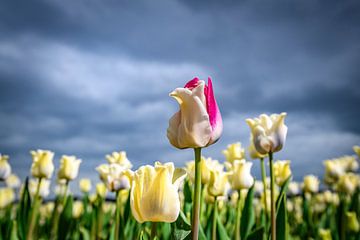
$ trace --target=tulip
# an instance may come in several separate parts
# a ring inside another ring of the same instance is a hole
[[[295,182],[290,182],[288,188],[290,194],[292,195],[296,195],[300,194],[300,187],[299,183]]]
[[[358,220],[355,212],[347,212],[346,215],[346,224],[348,231],[358,233],[360,228]]]
[[[353,146],[353,150],[358,156],[360,159],[360,146]]]
[[[208,187],[208,193],[212,196],[216,197],[221,196],[225,196],[228,189],[228,179],[229,173],[227,172],[220,171],[216,170],[212,170],[211,173],[210,181]]]
[[[140,223],[147,221],[156,222],[175,222],[178,216],[180,209],[180,201],[178,191],[179,186],[187,175],[184,169],[175,169],[173,162],[162,164],[156,161],[155,167],[147,165],[141,167],[135,172],[134,177],[133,184],[130,195],[131,210],[136,220]]]
[[[208,146],[216,142],[220,138],[223,128],[221,115],[214,96],[211,78],[208,79],[208,85],[206,85],[204,81],[197,78],[195,78],[186,84],[184,88],[178,88],[169,94],[180,104],[180,110],[172,116],[172,117],[169,121],[169,126],[167,130],[167,136],[170,142],[174,147],[182,149],[187,148],[199,148]]]
[[[79,183],[79,187],[80,189],[83,193],[87,193],[90,192],[90,191],[92,187],[91,180],[87,178],[82,178]]]
[[[9,163],[8,162],[9,157],[6,155],[1,155],[0,153],[0,181],[4,181],[5,180],[10,176],[11,172],[11,167]]]
[[[336,182],[339,178],[341,176],[346,173],[343,165],[340,161],[334,160],[326,160],[324,161],[325,171],[325,182],[330,184]]]
[[[303,189],[305,192],[316,193],[319,191],[319,180],[316,176],[312,175],[308,175],[304,177],[303,182]]]
[[[343,192],[349,194],[353,194],[360,183],[360,176],[352,173],[348,173],[341,176],[336,186],[338,191]]]
[[[50,179],[54,170],[53,158],[54,154],[53,152],[49,151],[42,150],[38,150],[36,151],[31,151],[32,159],[33,157],[33,162],[31,168],[31,172],[33,177],[38,178],[43,178]]]
[[[235,160],[240,160],[245,158],[245,150],[241,147],[241,143],[239,142],[235,143],[234,143],[227,146],[227,149],[222,151],[222,152],[225,156],[226,157],[226,161],[232,164],[234,161]]]
[[[83,202],[79,201],[75,201],[73,205],[72,214],[73,218],[77,219],[78,218],[82,215],[84,211],[84,207]]]
[[[231,174],[229,178],[233,190],[249,189],[254,183],[254,179],[251,173],[252,162],[247,162],[244,160],[235,160],[233,164],[233,166],[231,170]]]
[[[100,174],[100,178],[104,183],[110,191],[115,192],[120,191],[118,190],[129,189],[130,188],[133,175],[133,172],[130,170],[125,168],[118,164],[100,164],[96,169],[99,173]]]
[[[332,240],[332,237],[330,229],[321,229],[323,228],[319,229],[319,236],[321,240]]]
[[[21,182],[18,176],[14,174],[10,174],[12,175],[8,175],[10,176],[5,180],[7,187],[12,188],[19,188],[21,184]]]
[[[260,154],[256,149],[254,143],[254,138],[251,133],[250,140],[250,144],[248,148],[248,150],[249,154],[252,159],[263,159],[268,155],[266,154]]]
[[[107,193],[107,189],[105,184],[103,183],[100,183],[96,184],[96,191],[97,195],[101,197],[101,198],[105,198],[105,197]]]
[[[287,133],[287,126],[283,123],[286,116],[286,113],[279,114],[273,114],[270,116],[263,114],[258,118],[252,119],[245,119],[251,130],[253,138],[253,143],[257,152],[261,154],[265,154],[277,152],[281,150],[285,142]]]
[[[282,187],[286,180],[291,176],[290,161],[281,161],[279,160],[274,162],[274,172],[275,180],[278,186]]]
[[[118,152],[114,152],[110,155],[106,155],[106,158],[110,164],[115,163],[120,165],[124,168],[126,169],[130,169],[132,168],[132,164],[131,163],[128,159],[125,151],[122,151]]]
[[[10,205],[15,199],[15,194],[13,189],[8,187],[6,188],[0,188],[0,209],[3,209]]]
[[[211,171],[223,171],[224,166],[217,160],[213,160],[212,158],[206,158],[202,156],[201,159],[200,165],[201,171],[201,184],[205,185],[206,184],[210,183]],[[191,181],[195,182],[195,161],[191,161],[186,164],[186,169]]]
[[[81,162],[81,160],[76,158],[75,156],[69,156],[63,155],[61,159],[60,160],[60,168],[58,172],[58,179],[63,179],[67,181],[74,180],[77,176],[79,171],[79,167]]]

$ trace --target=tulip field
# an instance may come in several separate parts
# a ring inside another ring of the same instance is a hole
[[[219,161],[202,155],[202,149],[210,147],[221,137],[223,126],[220,110],[216,102],[211,79],[206,82],[195,78],[182,87],[177,88],[169,94],[179,103],[179,111],[175,113],[169,121],[167,137],[175,151],[194,151],[194,159],[176,168],[172,162],[163,163],[157,162],[134,169],[124,150],[106,155],[104,160],[99,160],[98,166],[94,171],[100,178],[96,183],[87,178],[77,179],[82,161],[76,157],[64,155],[60,157],[60,167],[55,170],[54,163],[55,159],[53,151],[43,150],[31,151],[29,157],[33,162],[27,178],[23,182],[15,175],[16,169],[11,169],[11,159],[6,155],[0,155],[0,240],[9,239],[59,239],[89,240],[106,239],[116,240],[123,239],[172,239],[177,240],[190,239],[283,240],[287,239],[360,240],[360,179],[359,170],[360,146],[353,146],[354,155],[336,156],[332,159],[323,160],[325,176],[306,175],[301,182],[295,182],[292,177],[291,160],[277,160],[276,154],[286,147],[286,140],[288,128],[285,123],[286,113],[268,115],[264,114],[238,123],[249,125],[250,148],[244,149],[240,142],[230,144],[223,151],[224,161]],[[72,195],[69,182],[77,182],[82,194]],[[254,173],[252,168],[255,164],[260,166],[260,174]],[[50,189],[51,180],[56,181],[56,189]],[[56,193],[54,197],[48,197],[51,191]],[[253,178],[254,174],[261,175],[260,179]]]

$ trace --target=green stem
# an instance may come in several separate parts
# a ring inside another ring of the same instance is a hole
[[[271,238],[272,240],[276,240],[276,218],[275,201],[275,188],[273,163],[273,153],[269,151],[270,172],[271,183]]]
[[[214,209],[212,223],[212,240],[216,240],[216,227],[217,223],[218,207],[217,198],[215,195]]]
[[[120,227],[122,223],[121,224],[122,205],[121,190],[116,192],[116,217],[115,234],[115,240],[117,240],[119,239]],[[122,228],[122,239],[125,239],[124,232]]]
[[[195,184],[193,208],[192,225],[192,238],[193,240],[197,240],[198,238],[199,229],[200,215],[201,192],[201,164],[200,166],[201,160],[201,148],[194,148],[195,156]]]
[[[30,240],[34,239],[34,234],[33,234],[38,213],[39,204],[41,204],[41,199],[39,195],[42,178],[39,178],[39,179],[36,192],[34,198],[34,200],[31,212],[29,226],[26,239]]]
[[[152,222],[151,225],[151,239],[150,237],[151,240],[155,239],[157,231],[157,222]]]
[[[261,166],[261,171],[263,187],[264,206],[265,216],[265,229],[267,229],[268,223],[268,215],[267,198],[267,192],[266,175],[266,171],[264,158],[260,158]]]
[[[102,239],[102,225],[103,219],[102,206],[103,200],[101,196],[98,196],[99,203],[98,207],[97,216],[97,228],[96,239]]]
[[[51,233],[51,239],[57,239],[58,231],[58,226],[61,212],[60,211],[58,207],[58,204],[55,204],[54,217],[53,217]],[[65,182],[64,193],[61,204],[62,208],[62,211],[61,209],[62,212],[65,207],[67,199],[67,193],[69,180]],[[60,201],[61,200],[57,201],[60,202]]]
[[[236,217],[235,228],[235,240],[240,240],[241,238],[240,233],[240,229],[241,213],[241,208],[242,204],[241,195],[241,190],[239,190],[238,193],[237,211]]]
[[[340,220],[340,240],[345,240],[346,238],[346,224],[345,226],[346,220],[345,216],[346,208],[345,209],[346,202],[345,197],[342,195],[340,195]]]

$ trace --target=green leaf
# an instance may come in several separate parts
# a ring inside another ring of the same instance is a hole
[[[220,220],[220,218],[217,218],[217,238],[220,240],[230,240],[230,239],[227,234],[226,230],[224,226]]]
[[[291,182],[292,176],[291,176],[286,179],[288,180],[286,180],[281,188],[279,195],[276,201],[276,211],[278,211],[280,204],[280,198],[281,200],[283,196],[286,196],[286,194],[288,187],[289,183]]]
[[[161,226],[162,239],[170,239],[171,233],[171,225],[168,223],[162,223]]]
[[[19,204],[17,215],[18,230],[20,239],[25,239],[26,233],[27,233],[28,221],[31,208],[31,200],[28,188],[28,181],[29,181],[28,177],[27,177],[24,184],[24,188]]]
[[[128,223],[130,218],[131,218],[131,211],[130,200],[130,196],[128,196],[127,199],[125,206],[124,212],[123,215],[123,221],[124,219],[123,224],[124,226]]]
[[[255,222],[255,214],[253,206],[254,190],[254,184],[249,190],[246,197],[244,207],[242,211],[241,220],[240,230],[241,238],[242,240],[246,240],[248,235],[249,235],[252,228]]]
[[[14,220],[11,225],[12,225],[11,227],[10,238],[8,239],[13,240],[19,240],[17,233],[17,222]]]
[[[264,226],[262,226],[256,229],[252,232],[251,232],[247,238],[247,240],[263,240],[267,237],[265,235],[265,230]]]
[[[279,202],[279,207],[276,218],[276,234],[277,240],[287,240],[288,238],[287,219],[286,199],[286,195],[283,195]]]
[[[188,203],[192,203],[192,192],[190,187],[189,182],[187,179],[184,184],[183,192],[184,194],[184,202]]]
[[[176,240],[182,240],[186,238],[191,232],[191,227],[185,215],[181,210],[180,213],[177,219],[174,223],[171,223],[171,239]]]
[[[65,205],[62,212],[61,212],[59,220],[58,235],[58,239],[61,240],[65,240],[70,231],[72,224],[71,225],[72,219],[73,202],[73,198],[71,195],[67,197]]]

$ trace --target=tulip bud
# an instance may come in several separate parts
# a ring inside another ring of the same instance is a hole
[[[267,154],[271,152],[277,152],[281,150],[285,142],[287,133],[287,126],[283,123],[287,113],[282,113],[280,114],[273,114],[270,116],[263,114],[258,118],[252,119],[246,119],[246,121],[249,126],[251,130],[251,133],[253,137],[253,143],[255,147],[256,151],[257,151],[261,154]]]
[[[33,162],[31,168],[31,173],[33,177],[38,178],[43,178],[50,179],[54,170],[53,158],[54,154],[54,153],[50,151],[38,150],[36,151],[31,151],[32,159],[33,157]]]
[[[174,147],[182,149],[187,148],[196,148],[209,146],[214,143],[220,138],[223,128],[221,115],[214,96],[211,78],[208,79],[208,85],[206,85],[204,81],[197,78],[195,78],[186,84],[184,88],[178,88],[169,94],[180,104],[180,110],[172,116],[172,117],[169,121],[169,126],[167,130],[167,136],[170,142]]]
[[[91,181],[91,180],[87,178],[84,178],[80,180],[79,185],[80,190],[84,193],[86,193],[90,192],[92,186]]]
[[[15,199],[15,194],[13,189],[8,187],[6,188],[0,188],[0,209],[3,209],[10,205]]]
[[[100,173],[100,178],[104,183],[107,187],[109,191],[116,192],[120,190],[126,189],[130,189],[131,183],[133,176],[133,172],[130,170],[125,168],[118,164],[102,164],[95,169]]]
[[[1,155],[0,153],[0,181],[6,180],[10,175],[11,173],[11,167],[9,163],[8,162],[9,157],[6,155]]]
[[[126,169],[130,169],[132,168],[132,164],[131,163],[128,159],[125,151],[122,151],[118,152],[113,152],[112,155],[106,155],[106,158],[111,165],[112,163],[121,165],[122,167]]]
[[[178,192],[179,186],[185,178],[186,174],[185,170],[179,168],[175,170],[173,162],[162,164],[156,161],[155,167],[147,165],[141,167],[135,172],[130,197],[131,208],[134,218],[140,223],[147,221],[156,222],[175,222],[180,212],[180,201]]]
[[[78,218],[82,215],[84,211],[84,207],[83,202],[79,201],[75,201],[73,205],[72,214],[73,218],[77,219]]]
[[[225,156],[226,157],[226,161],[232,164],[234,160],[241,160],[245,158],[245,150],[241,147],[241,143],[239,142],[235,143],[234,143],[227,146],[227,149],[222,151],[222,152]]]
[[[319,191],[319,181],[317,177],[313,175],[308,175],[304,177],[303,186],[303,190],[306,192],[315,193]]]
[[[21,184],[21,182],[18,176],[14,174],[12,174],[6,179],[6,183],[7,187],[12,188],[19,188]]]
[[[107,193],[107,189],[105,184],[103,183],[99,183],[97,184],[96,185],[96,191],[97,195],[101,197],[101,198],[105,198]]]
[[[342,175],[339,180],[336,187],[338,191],[350,194],[353,194],[360,183],[360,177],[357,175],[352,173],[348,173],[343,175]]]
[[[61,159],[60,160],[60,167],[58,173],[58,179],[63,179],[67,181],[74,180],[77,176],[79,171],[79,167],[81,162],[81,160],[76,158],[75,156],[69,156],[63,155]]]
[[[319,229],[319,236],[321,240],[332,240],[332,238],[331,231],[328,229],[321,229],[323,228]]]
[[[347,226],[348,231],[357,233],[358,232],[360,227],[359,228],[359,223],[357,219],[356,213],[354,212],[347,212],[346,215],[346,222],[345,226]]]
[[[221,171],[213,170],[209,172],[211,173],[210,181],[208,187],[208,193],[212,196],[216,197],[221,196],[225,196],[227,192],[228,188],[228,179],[229,173]]]
[[[279,161],[275,161],[273,167],[274,167],[274,171],[275,181],[278,186],[282,187],[286,180],[291,176],[290,161],[283,161],[277,160]]]
[[[233,166],[231,170],[231,174],[229,178],[233,190],[249,189],[254,183],[254,179],[251,174],[251,172],[252,162],[247,162],[244,160],[236,160],[233,162]]]
[[[214,160],[211,158],[206,158],[202,156],[201,159],[200,165],[201,171],[201,183],[204,184],[208,184],[211,176],[210,173],[211,170],[216,171],[223,171],[223,165],[216,160]],[[187,174],[188,172],[191,181],[194,182],[195,176],[195,162],[193,161],[186,163]]]
[[[299,183],[295,182],[290,182],[288,188],[290,194],[292,195],[296,195],[300,194],[300,187]]]

